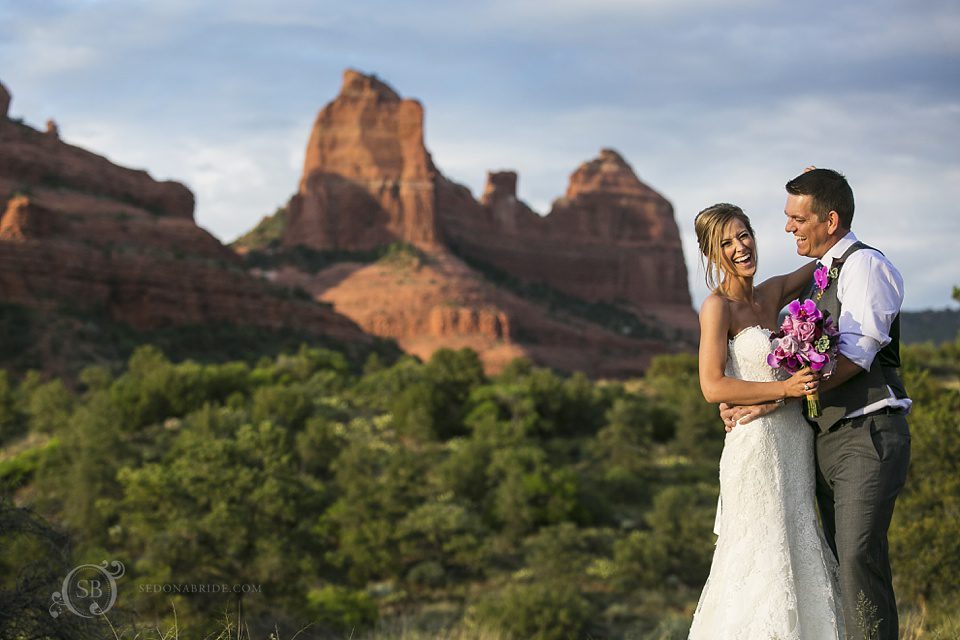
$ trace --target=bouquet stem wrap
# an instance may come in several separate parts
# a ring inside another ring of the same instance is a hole
[[[816,418],[821,417],[822,411],[818,392],[806,396],[807,410],[807,415],[812,418]]]

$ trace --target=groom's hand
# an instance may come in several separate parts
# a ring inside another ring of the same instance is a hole
[[[720,415],[724,423],[725,431],[730,432],[737,426],[746,424],[762,416],[767,415],[778,409],[781,406],[775,402],[762,404],[737,406],[724,403],[719,404]]]
[[[720,416],[724,423],[725,431],[729,432],[733,430],[738,420],[741,416],[745,407],[733,405],[726,403],[720,403],[719,408]]]

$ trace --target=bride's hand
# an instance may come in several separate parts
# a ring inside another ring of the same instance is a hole
[[[819,387],[820,377],[819,373],[812,371],[809,367],[805,367],[783,382],[784,392],[784,396],[797,398],[816,393]]]

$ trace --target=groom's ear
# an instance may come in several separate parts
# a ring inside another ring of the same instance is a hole
[[[837,232],[840,227],[840,220],[839,215],[836,211],[832,210],[828,213],[827,221],[828,223],[828,232],[832,235]]]

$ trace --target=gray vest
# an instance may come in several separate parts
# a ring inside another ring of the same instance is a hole
[[[822,413],[820,418],[808,418],[818,426],[821,431],[826,432],[848,413],[889,397],[887,386],[891,388],[897,398],[906,398],[907,394],[899,374],[900,360],[899,352],[900,318],[899,312],[894,319],[890,330],[891,342],[883,347],[874,358],[870,370],[859,373],[835,389],[820,394]],[[857,250],[872,248],[858,241],[851,246],[839,259],[835,259],[832,267],[838,268],[838,278],[833,278],[818,302],[815,295],[818,290],[812,281],[803,297],[813,298],[825,316],[833,318],[835,323],[839,323],[842,305],[837,296],[839,273],[848,257]]]

